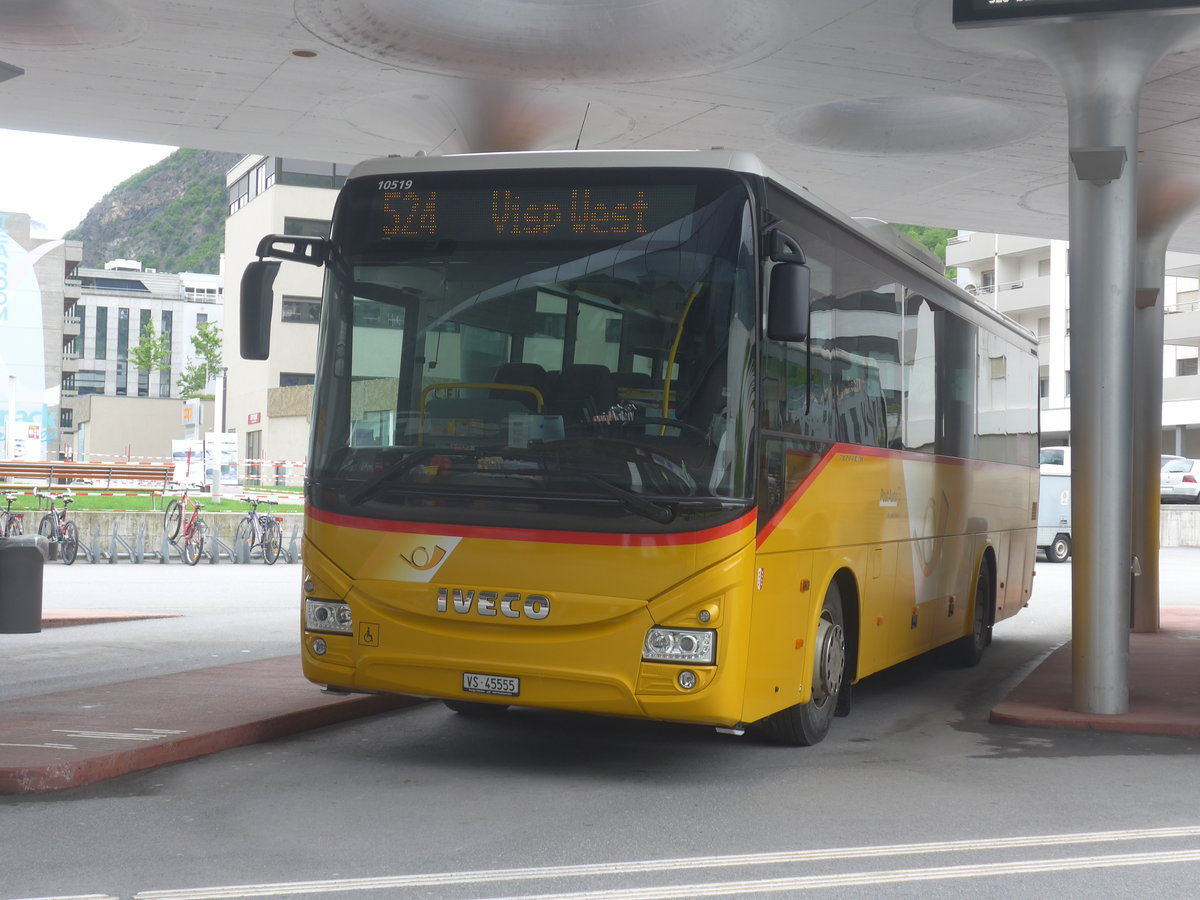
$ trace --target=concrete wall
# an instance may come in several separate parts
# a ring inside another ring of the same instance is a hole
[[[135,548],[140,529],[143,553],[159,552],[163,542],[163,511],[124,512],[106,511],[71,511],[68,517],[75,522],[81,542],[98,554],[111,552],[114,530],[123,541]],[[202,511],[201,516],[210,529],[224,544],[232,546],[235,531],[244,514],[236,512],[209,513]],[[301,513],[276,513],[276,517],[282,520],[282,551],[278,564],[287,562],[286,556],[294,542],[298,553],[304,519]],[[26,534],[35,531],[43,513],[39,511],[25,511]],[[88,563],[82,548],[76,564]],[[124,554],[127,549],[117,544],[117,551]],[[264,564],[256,558],[253,562]],[[108,559],[98,559],[104,564]],[[208,564],[206,559],[199,564]]]
[[[79,451],[77,458],[91,460],[93,456],[170,458],[172,441],[185,439],[186,430],[182,420],[183,400],[169,399],[107,396],[95,394],[78,397],[75,402],[75,426]],[[213,416],[212,401],[203,401],[203,430],[213,430]]]
[[[1160,547],[1200,547],[1200,507],[1193,506],[1164,504],[1161,508],[1160,519]]]

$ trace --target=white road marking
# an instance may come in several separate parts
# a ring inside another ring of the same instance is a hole
[[[680,900],[684,898],[729,896],[855,886],[870,886],[893,883],[987,877],[1005,875],[1071,871],[1184,862],[1200,862],[1200,849],[1183,851],[1021,861],[969,866],[936,867],[820,876],[811,876],[647,888],[618,889],[487,898],[485,900]]]
[[[240,885],[138,892],[134,900],[213,900],[472,884],[541,879],[676,871],[927,854],[934,854],[1194,837],[1200,836],[1200,826],[1180,827],[905,844],[591,864],[483,870],[459,872]],[[976,877],[1036,872],[1200,861],[1200,849],[1184,851],[1084,857],[815,876],[648,888],[614,889],[537,896],[537,900],[591,900],[602,897],[625,900],[730,895],[839,886]]]
[[[113,732],[91,731],[76,729],[51,729],[55,733],[61,733],[73,738],[80,739],[115,740],[137,742],[148,742],[158,740],[173,734],[181,734],[185,732],[150,729],[137,729],[133,732]]]
[[[79,748],[74,745],[54,743],[28,744],[30,743],[8,743],[0,742],[0,747],[11,747],[30,748],[75,750]]]

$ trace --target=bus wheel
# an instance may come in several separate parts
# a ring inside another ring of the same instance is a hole
[[[1070,555],[1071,549],[1070,539],[1065,534],[1057,534],[1046,552],[1048,562],[1059,563],[1065,562]]]
[[[509,707],[505,704],[493,704],[469,701],[451,700],[442,701],[446,707],[458,714],[470,717],[494,716],[505,712]]]
[[[981,661],[984,651],[991,640],[991,627],[988,614],[992,604],[991,578],[987,565],[981,563],[972,610],[972,629],[970,633],[943,647],[941,656],[943,661],[950,665],[967,668],[976,666]]]
[[[818,743],[826,736],[839,705],[839,699],[844,687],[846,654],[843,611],[839,589],[835,583],[830,585],[824,601],[818,625],[812,681],[812,697],[808,702],[795,705],[772,715],[763,721],[763,731],[770,739],[790,745],[809,746]]]

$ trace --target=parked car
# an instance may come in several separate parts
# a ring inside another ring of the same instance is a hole
[[[1200,502],[1200,460],[1182,458],[1170,460],[1163,465],[1160,476],[1160,499],[1164,502],[1176,500],[1195,503]]]

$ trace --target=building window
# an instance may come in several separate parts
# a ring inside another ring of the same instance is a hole
[[[138,382],[137,395],[140,397],[149,397],[150,371],[138,368]],[[150,310],[144,309],[140,311],[139,324],[139,344],[142,336],[145,332],[147,326],[152,324],[152,314]]]
[[[282,299],[282,321],[317,324],[320,318],[321,301],[319,298],[292,296],[284,295]]]
[[[169,364],[169,355],[167,359],[168,364],[159,371],[159,397],[168,399],[171,395],[171,388],[172,370]],[[165,346],[169,352],[173,349],[173,313],[169,311],[163,311],[161,333],[165,339]]]
[[[294,159],[277,159],[276,178],[278,184],[336,189],[344,185],[350,166],[325,162]]]
[[[1176,376],[1192,376],[1198,374],[1198,362],[1200,362],[1197,357],[1176,359]]]
[[[81,395],[96,394],[103,394],[105,387],[105,372],[101,370],[80,370],[76,375],[75,381],[77,393]]]
[[[72,428],[73,423],[73,409],[60,409],[60,427],[66,429]]]
[[[95,326],[96,331],[95,338],[95,358],[99,360],[107,359],[107,318],[108,308],[103,306],[96,307]]]
[[[1048,258],[1038,260],[1038,276],[1042,277],[1051,275],[1051,260]]]
[[[313,237],[326,237],[330,235],[331,222],[327,220],[292,217],[284,217],[284,232],[289,235]]]
[[[117,344],[117,372],[116,393],[120,396],[127,396],[129,333],[130,310],[126,308],[118,308]]]
[[[75,374],[71,373],[63,376],[62,385],[62,390],[65,392],[71,392],[76,390],[76,383]]]
[[[282,372],[280,375],[280,387],[284,387],[304,385],[313,385],[315,378],[314,374],[302,373],[296,373]]]

